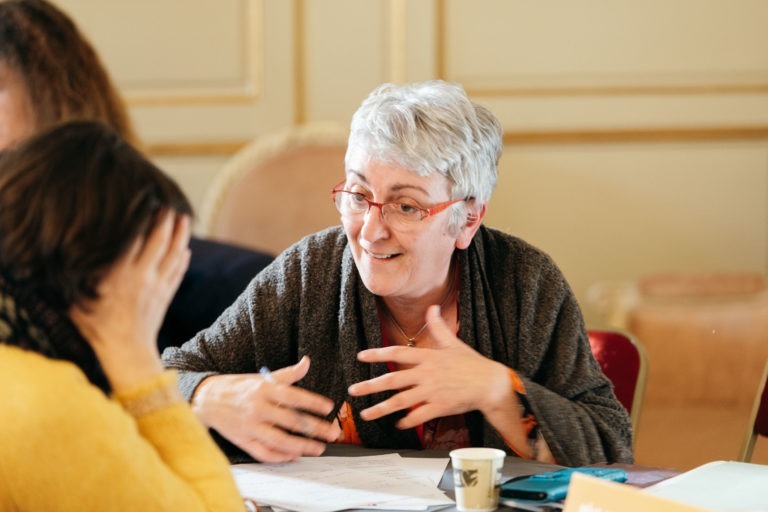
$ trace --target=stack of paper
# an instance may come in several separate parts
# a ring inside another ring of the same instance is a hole
[[[645,492],[679,502],[716,511],[768,511],[768,466],[764,465],[729,461],[711,462],[647,488]]]
[[[277,464],[238,464],[231,467],[236,482],[242,496],[253,500],[257,503],[288,510],[307,512],[328,512],[353,508],[378,508],[392,510],[423,510],[434,505],[446,505],[454,503],[437,486],[448,462],[448,458],[404,458],[395,453],[382,455],[354,457],[305,457],[293,462]]]

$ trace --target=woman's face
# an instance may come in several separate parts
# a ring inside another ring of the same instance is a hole
[[[32,135],[34,128],[32,104],[21,76],[5,62],[0,61],[0,150],[10,147]]]
[[[442,295],[454,249],[467,247],[480,222],[471,227],[462,227],[457,235],[448,228],[450,215],[447,210],[432,215],[414,224],[393,227],[383,217],[379,208],[373,205],[365,215],[354,218],[341,217],[358,271],[366,287],[373,293],[380,296],[410,300]],[[391,202],[402,202],[428,209],[451,199],[449,181],[440,174],[423,177],[401,167],[366,161],[358,165],[352,165],[348,171],[344,189],[363,194],[368,200],[380,203]]]

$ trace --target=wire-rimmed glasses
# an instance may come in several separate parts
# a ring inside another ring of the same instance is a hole
[[[352,218],[361,217],[368,213],[371,207],[375,206],[379,208],[384,218],[391,226],[405,226],[417,223],[428,217],[444,211],[450,206],[465,199],[456,199],[440,203],[430,208],[423,208],[417,205],[399,202],[388,202],[380,203],[369,200],[363,193],[346,190],[342,188],[346,181],[342,181],[333,188],[332,195],[336,207],[342,216]]]

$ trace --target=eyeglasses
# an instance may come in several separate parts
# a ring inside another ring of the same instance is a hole
[[[364,194],[342,189],[346,181],[342,181],[333,188],[332,195],[336,207],[342,216],[353,218],[361,217],[368,213],[371,207],[375,206],[379,208],[385,220],[392,226],[403,226],[412,225],[428,217],[444,211],[450,206],[465,199],[457,199],[444,202],[427,209],[411,204],[396,202],[390,202],[380,203],[369,200]]]

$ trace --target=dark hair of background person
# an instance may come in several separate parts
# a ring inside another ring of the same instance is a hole
[[[112,127],[122,137],[135,146],[140,145],[125,106],[95,50],[70,18],[51,3],[41,0],[0,0],[0,60],[20,76],[25,84],[33,106],[34,133],[63,121],[78,119],[98,120]]]
[[[73,119],[101,121],[112,128],[122,137],[137,148],[142,147],[134,130],[125,104],[92,45],[67,14],[45,0],[0,0],[0,64],[4,64],[22,79],[30,99],[35,125],[29,133],[34,133],[51,125]],[[273,260],[273,255],[230,244],[193,236],[190,241],[192,256],[183,280],[169,307],[158,337],[158,349],[182,344],[199,331],[209,326],[237,297],[253,277]]]
[[[161,209],[169,208],[181,213],[192,214],[191,206],[177,184],[110,128],[98,122],[76,121],[58,125],[26,140],[17,147],[0,153],[0,269],[15,285],[44,299],[53,307],[64,311],[71,305],[97,296],[96,287],[103,273],[125,253],[137,237],[151,231]]]

